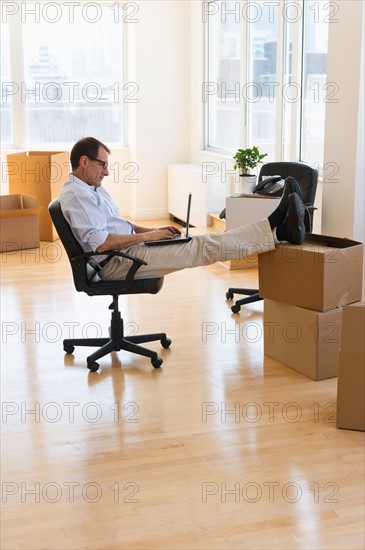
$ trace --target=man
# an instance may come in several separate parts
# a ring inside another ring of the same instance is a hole
[[[69,180],[63,186],[60,196],[61,207],[64,215],[85,252],[106,252],[112,250],[123,250],[146,261],[148,265],[140,267],[135,278],[149,278],[160,277],[172,272],[186,268],[201,266],[231,259],[240,259],[254,254],[274,250],[276,242],[285,241],[297,244],[303,243],[305,233],[304,219],[305,207],[300,197],[300,187],[294,178],[287,178],[282,198],[276,210],[266,219],[221,233],[212,233],[194,236],[190,242],[167,246],[150,247],[145,245],[146,240],[173,239],[180,231],[172,226],[151,229],[132,224],[121,217],[117,207],[108,193],[101,185],[104,177],[108,175],[108,164],[109,148],[95,138],[90,137],[79,140],[73,147],[70,157],[72,169]],[[99,270],[100,277],[104,280],[113,280],[124,279],[132,263],[124,258],[106,255],[91,257],[90,263]]]

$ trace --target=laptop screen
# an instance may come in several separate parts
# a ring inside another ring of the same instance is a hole
[[[186,238],[190,237],[189,236],[189,225],[190,219],[191,201],[192,195],[193,194],[189,193],[188,200],[187,212],[186,223]]]

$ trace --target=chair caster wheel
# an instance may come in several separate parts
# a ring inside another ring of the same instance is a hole
[[[233,299],[233,293],[228,291],[226,294],[226,299],[229,300]]]
[[[70,354],[72,354],[74,351],[75,347],[73,346],[64,346],[64,349],[65,353]]]
[[[172,342],[171,339],[167,338],[162,340],[161,339],[161,343],[162,347],[166,349],[169,348]]]
[[[231,311],[234,313],[238,313],[240,310],[240,306],[235,305],[231,307]]]
[[[163,361],[161,358],[158,357],[154,359],[151,359],[151,362],[154,368],[158,368],[162,365]]]
[[[100,365],[96,362],[90,362],[92,363],[87,363],[87,365],[88,369],[92,372],[96,372],[98,370],[99,366]]]

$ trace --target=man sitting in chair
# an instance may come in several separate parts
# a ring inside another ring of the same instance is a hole
[[[102,179],[109,174],[108,167],[109,148],[95,138],[89,137],[80,140],[72,147],[70,158],[72,169],[69,179],[63,186],[60,195],[61,210],[85,252],[106,252],[106,256],[96,256],[89,261],[98,271],[102,280],[121,280],[125,278],[131,264],[130,260],[116,256],[108,256],[107,252],[113,250],[122,250],[143,260],[148,263],[139,268],[136,278],[158,278],[175,271],[233,259],[238,260],[256,253],[261,253],[273,250],[278,242],[285,241],[295,244],[300,244],[304,241],[305,233],[304,219],[305,207],[301,199],[299,186],[294,178],[287,178],[282,198],[278,206],[268,218],[249,225],[245,225],[222,233],[214,233],[195,235],[190,241],[172,246],[145,246],[146,241],[175,238],[179,230],[171,225],[155,229],[145,228],[129,222],[120,215],[117,207],[107,191],[102,186]]]

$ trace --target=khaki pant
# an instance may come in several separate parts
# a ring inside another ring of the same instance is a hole
[[[274,238],[268,220],[266,219],[256,223],[237,228],[221,233],[213,233],[193,236],[191,242],[164,246],[148,247],[143,243],[129,247],[125,251],[147,262],[148,265],[140,267],[136,274],[135,279],[161,277],[178,270],[212,264],[219,261],[238,260],[255,254],[269,251],[275,248]],[[131,261],[118,257],[113,257],[100,272],[100,277],[104,280],[124,280],[131,265]]]

